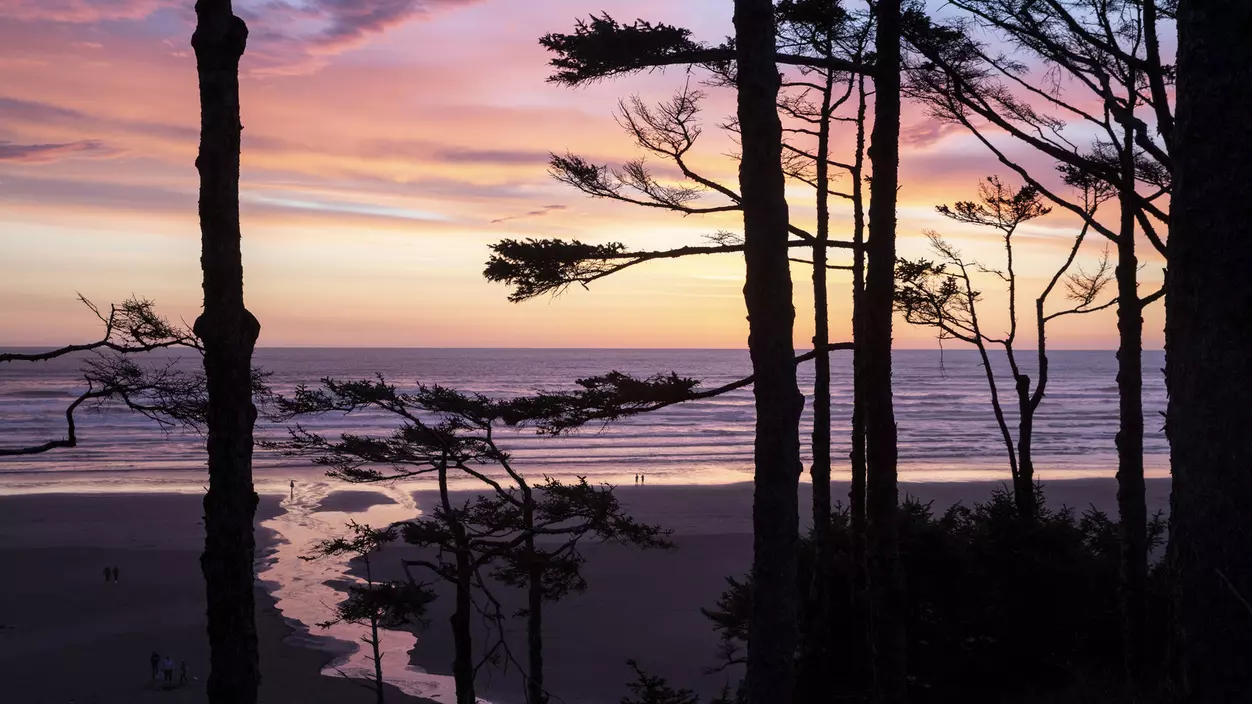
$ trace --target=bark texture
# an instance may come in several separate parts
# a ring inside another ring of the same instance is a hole
[[[1247,437],[1252,418],[1252,324],[1252,138],[1244,118],[1252,112],[1252,6],[1247,0],[1184,0],[1178,10],[1177,114],[1174,129],[1174,189],[1171,206],[1166,334],[1169,405],[1167,416],[1173,476],[1169,555],[1174,577],[1174,593],[1182,668],[1179,683],[1183,701],[1208,704],[1252,701],[1252,668],[1247,665],[1252,648],[1252,470],[1252,446]]]
[[[233,14],[230,0],[201,0],[196,3],[197,25],[191,42],[196,55],[201,106],[201,139],[196,164],[200,178],[199,216],[201,225],[204,308],[193,329],[203,343],[208,395],[207,432],[209,488],[204,500],[205,549],[200,562],[206,583],[207,615],[211,670],[207,684],[208,700],[215,704],[251,704],[256,702],[260,678],[254,611],[254,546],[253,523],[257,500],[252,481],[253,427],[257,413],[252,401],[251,355],[260,330],[257,320],[244,308],[239,207],[240,144],[241,133],[238,68],[247,40],[247,25]]]
[[[874,119],[869,155],[872,167],[868,229],[866,286],[857,349],[862,355],[865,388],[867,553],[875,700],[885,704],[894,704],[906,701],[905,610],[904,585],[898,550],[897,505],[897,438],[892,399],[891,363],[896,221],[900,119],[900,0],[880,0],[877,4],[876,65]]]
[[[756,412],[753,581],[746,681],[749,704],[775,704],[792,701],[795,684],[794,662],[798,639],[797,616],[798,482],[802,469],[799,450],[799,420],[804,401],[797,387],[792,338],[794,319],[791,278],[787,258],[788,214],[781,160],[781,124],[775,107],[781,80],[773,59],[775,51],[775,23],[771,0],[736,0],[734,22],[736,32],[738,107],[742,149],[740,180],[744,216],[746,275],[744,294],[749,324],[749,348],[755,377],[754,390]]]

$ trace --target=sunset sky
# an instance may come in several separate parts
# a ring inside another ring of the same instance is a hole
[[[545,32],[570,30],[576,18],[604,10],[623,20],[641,17],[690,27],[699,39],[719,41],[731,31],[729,0],[245,0],[235,5],[252,30],[242,67],[243,153],[242,203],[247,304],[263,322],[261,345],[476,347],[744,347],[746,340],[740,255],[645,265],[556,298],[511,305],[505,287],[481,278],[489,244],[502,238],[559,237],[653,249],[701,243],[705,234],[742,227],[737,216],[686,217],[587,198],[547,176],[548,153],[570,151],[615,164],[637,153],[613,119],[619,97],[665,98],[688,80],[683,70],[627,77],[576,90],[545,84],[547,55],[536,40]],[[200,283],[195,160],[198,135],[197,83],[189,41],[194,21],[191,0],[0,0],[0,345],[47,345],[83,341],[97,332],[90,315],[75,300],[76,291],[102,304],[136,294],[154,299],[165,314],[192,320],[199,307]],[[923,229],[937,228],[969,254],[995,265],[1003,255],[994,233],[954,224],[934,214],[934,205],[972,197],[981,176],[1006,172],[971,136],[935,122],[914,105],[905,109],[900,225],[902,255],[924,253]],[[1024,300],[1031,300],[1063,257],[1076,230],[1074,218],[1054,214],[1024,229],[1018,251]],[[735,184],[733,145],[716,126],[735,110],[733,92],[710,88],[696,163],[708,175]],[[1112,311],[1062,322],[1053,332],[1054,348],[1113,348],[1116,336]],[[796,265],[798,347],[811,337],[809,270]],[[847,275],[837,271],[832,292],[833,329],[837,339],[848,337]],[[896,323],[901,347],[932,347],[932,332]],[[1160,347],[1162,315],[1159,303],[1145,313],[1147,346]],[[811,190],[790,190],[796,220],[811,223]],[[1158,257],[1144,256],[1144,290],[1155,290],[1162,266]],[[1005,298],[989,280],[984,284],[988,319]],[[851,215],[839,205],[831,232],[847,238]],[[1014,153],[1040,173],[1051,173],[1047,162],[1018,148]],[[1104,244],[1093,235],[1082,258],[1090,268]]]

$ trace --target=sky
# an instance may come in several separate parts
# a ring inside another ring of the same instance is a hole
[[[241,69],[243,136],[241,197],[246,303],[261,321],[263,346],[744,348],[747,340],[741,254],[651,263],[556,297],[509,304],[506,287],[481,277],[490,244],[504,238],[553,237],[652,249],[702,244],[710,232],[742,229],[737,214],[688,217],[588,198],[548,176],[548,154],[571,152],[614,165],[639,154],[615,120],[618,100],[635,94],[652,103],[701,78],[675,68],[571,89],[545,83],[547,55],[536,40],[547,32],[570,30],[577,18],[604,11],[626,21],[638,17],[689,27],[698,39],[719,41],[731,32],[730,2],[713,0],[235,0],[251,32]],[[192,0],[0,0],[0,346],[64,344],[92,339],[100,327],[75,295],[106,305],[133,294],[155,300],[161,313],[192,321],[200,307],[199,233],[196,215],[198,104],[195,64],[189,42],[194,23]],[[937,230],[972,258],[1000,267],[1004,251],[995,233],[943,220],[933,206],[971,198],[981,177],[1006,171],[967,133],[935,122],[918,106],[904,107],[899,226],[901,256],[925,255],[924,230]],[[1017,241],[1017,267],[1026,308],[1067,253],[1079,225],[1069,216],[1056,213],[1024,227]],[[717,126],[735,111],[733,92],[705,88],[704,129],[690,161],[711,178],[735,185],[734,144]],[[1052,348],[1114,349],[1115,317],[1111,312],[1065,318],[1049,330]],[[812,336],[810,270],[799,263],[793,269],[797,305],[796,345],[804,348]],[[849,339],[849,275],[832,272],[832,338]],[[1007,297],[996,280],[982,280],[987,326],[1003,325]],[[935,347],[933,332],[897,321],[894,334],[899,347]],[[795,184],[788,190],[793,219],[811,228],[813,193]],[[1145,312],[1145,346],[1161,347],[1160,303]],[[832,236],[849,238],[851,212],[837,204],[832,216]],[[1039,173],[1052,172],[1045,160],[1005,142],[1009,151]],[[1145,291],[1161,280],[1159,256],[1143,256]],[[1105,245],[1092,236],[1078,260],[1090,270]],[[847,130],[835,137],[836,150],[852,144]]]

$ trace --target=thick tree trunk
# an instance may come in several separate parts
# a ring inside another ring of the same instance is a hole
[[[1252,307],[1252,141],[1244,116],[1252,112],[1252,4],[1244,0],[1187,1],[1178,4],[1177,118],[1174,128],[1174,189],[1172,194],[1166,329],[1167,379],[1170,396],[1167,422],[1173,474],[1169,547],[1185,676],[1180,683],[1188,702],[1211,704],[1252,701],[1252,669],[1247,658],[1252,649],[1252,473],[1252,443],[1246,438],[1252,422],[1252,330],[1248,317]]]
[[[199,213],[201,226],[204,309],[193,328],[203,344],[208,395],[207,430],[209,489],[204,499],[205,549],[200,562],[206,583],[207,617],[211,667],[207,687],[209,701],[218,704],[251,704],[256,702],[260,678],[254,610],[254,550],[253,521],[258,500],[252,482],[253,427],[257,413],[252,401],[251,356],[259,331],[259,323],[244,307],[239,206],[240,142],[241,130],[238,79],[239,62],[246,45],[247,29],[243,21],[233,15],[230,0],[201,0],[196,4],[197,26],[192,41],[197,60],[201,108],[201,140],[196,164],[200,177]]]
[[[816,243],[813,254],[814,333],[813,346],[818,352],[814,359],[813,424],[811,439],[813,462],[811,469],[814,560],[806,628],[802,629],[801,680],[802,700],[819,704],[829,701],[833,680],[828,670],[832,666],[830,650],[833,633],[830,616],[831,583],[833,579],[833,556],[831,514],[831,370],[829,346],[830,341],[827,284],[827,243],[829,239],[829,166],[828,161],[830,126],[829,116],[834,76],[828,73],[824,87],[816,157],[817,209]]]
[[[797,387],[792,338],[794,319],[791,278],[787,258],[788,214],[781,163],[781,124],[775,107],[781,80],[773,59],[775,51],[775,24],[771,0],[735,0],[735,20],[738,75],[738,111],[742,149],[740,181],[744,215],[746,276],[744,292],[749,324],[749,348],[755,377],[754,392],[756,409],[753,582],[746,680],[749,704],[778,704],[793,701],[797,630],[798,479],[802,469],[799,451],[799,422],[804,400]]]
[[[1117,251],[1118,323],[1119,339],[1117,384],[1119,395],[1119,429],[1115,439],[1118,456],[1117,477],[1121,548],[1120,573],[1123,653],[1128,684],[1136,692],[1143,673],[1143,649],[1147,608],[1147,515],[1143,458],[1144,426],[1142,412],[1142,310],[1137,291],[1138,264],[1135,248],[1135,214],[1134,191],[1135,167],[1132,150],[1123,149],[1121,169],[1122,189],[1120,196],[1121,219]],[[1127,128],[1124,137],[1124,144],[1133,144],[1133,132]]]
[[[891,371],[892,327],[900,117],[900,0],[879,0],[877,7],[875,86],[875,118],[869,153],[872,166],[871,199],[869,208],[868,265],[863,309],[864,319],[857,344],[864,357],[867,448],[867,553],[874,674],[875,700],[884,704],[894,704],[906,701],[905,604],[903,576],[898,554],[897,495],[897,439],[892,400]]]

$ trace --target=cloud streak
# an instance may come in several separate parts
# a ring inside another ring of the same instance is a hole
[[[28,21],[46,21],[77,24],[87,24],[110,20],[139,20],[144,19],[163,6],[173,6],[179,4],[172,0],[0,0],[0,17]]]
[[[551,213],[567,210],[569,206],[557,204],[558,205],[547,205],[538,209],[515,215],[495,219],[490,221],[490,224],[496,224],[514,220],[545,216]]]
[[[57,144],[36,144],[26,145],[0,140],[0,162],[11,162],[33,164],[56,162],[69,157],[80,156],[101,158],[114,155],[117,151],[98,140],[86,140]]]

